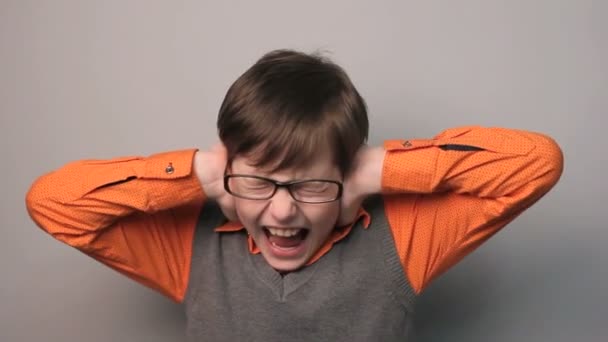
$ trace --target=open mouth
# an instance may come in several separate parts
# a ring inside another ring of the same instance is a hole
[[[310,230],[303,228],[282,228],[268,227],[264,226],[263,229],[271,251],[276,257],[294,257],[298,256],[305,251],[305,242]]]

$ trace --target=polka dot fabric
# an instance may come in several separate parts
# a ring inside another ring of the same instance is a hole
[[[541,134],[518,130],[470,126],[446,130],[433,139],[394,140],[385,142],[385,148],[388,152],[384,162],[382,184],[385,195],[385,209],[404,270],[417,293],[421,292],[432,280],[466,256],[545,194],[555,185],[561,175],[563,167],[563,155],[558,145],[550,138]]]
[[[192,171],[192,162],[195,149],[157,154],[149,157],[128,157],[109,160],[85,160],[71,163],[60,169],[40,177],[33,185],[27,195],[26,202],[29,214],[38,225],[58,240],[74,247],[105,264],[141,283],[158,291],[178,302],[183,299],[187,285],[194,229],[204,197],[199,181]]]

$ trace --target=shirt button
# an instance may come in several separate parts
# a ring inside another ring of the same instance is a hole
[[[173,163],[169,163],[165,169],[165,172],[168,174],[172,174],[175,170],[172,164]]]

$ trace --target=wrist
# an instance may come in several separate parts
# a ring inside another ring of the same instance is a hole
[[[371,195],[380,193],[382,190],[382,176],[383,164],[386,152],[383,147],[364,147],[364,150],[361,151],[359,163],[359,171],[357,176],[359,193],[361,197],[366,197]]]
[[[214,148],[214,149],[203,151],[197,151],[194,156],[193,168],[196,175],[207,198],[216,199],[223,195],[224,191],[223,186],[223,176],[226,164],[224,154]]]

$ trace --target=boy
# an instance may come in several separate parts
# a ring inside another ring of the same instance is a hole
[[[88,160],[72,163],[37,180],[26,197],[29,213],[38,225],[57,239],[75,247],[111,267],[185,305],[188,320],[187,335],[190,340],[233,341],[402,341],[408,336],[415,299],[432,280],[463,258],[548,192],[562,174],[562,152],[552,139],[537,133],[499,128],[465,127],[449,129],[431,139],[389,140],[381,147],[367,147],[368,122],[365,103],[342,68],[321,57],[281,49],[264,55],[231,86],[220,109],[217,125],[221,143],[208,151],[188,150],[163,153],[147,157],[127,157],[106,161]]]

